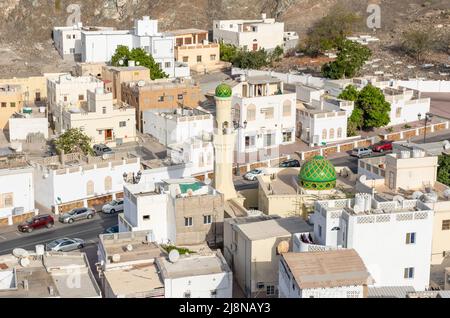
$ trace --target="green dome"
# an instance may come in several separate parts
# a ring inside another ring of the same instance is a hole
[[[301,169],[298,177],[300,186],[308,190],[328,190],[333,189],[336,185],[336,172],[334,167],[330,161],[326,159],[322,156],[315,156],[310,160],[303,165]]]
[[[215,94],[216,97],[227,98],[232,96],[232,88],[228,85],[224,83],[220,84],[216,87]]]

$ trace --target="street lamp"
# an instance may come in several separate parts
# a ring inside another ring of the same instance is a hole
[[[433,114],[429,113],[429,112],[425,114],[425,121],[424,134],[424,138],[423,143],[427,142],[426,141],[426,139],[427,125],[428,121],[431,121],[431,119],[433,116],[434,115]],[[422,114],[420,113],[416,116],[418,116],[418,120],[420,121],[422,117]]]
[[[239,130],[242,129],[246,129],[248,122],[246,121],[243,122],[243,125],[240,125],[240,123],[236,121],[233,121],[234,129],[237,130],[238,130],[238,140],[237,159],[237,163],[236,172],[236,176],[240,176],[240,167],[239,163],[240,151],[240,137]]]

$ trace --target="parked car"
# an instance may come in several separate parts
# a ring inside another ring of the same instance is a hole
[[[392,141],[382,141],[378,143],[373,145],[372,147],[372,151],[377,152],[379,152],[392,151],[393,147]]]
[[[117,225],[115,226],[114,226],[107,228],[104,232],[104,234],[109,234],[118,233],[119,231],[119,226]]]
[[[256,180],[256,177],[264,172],[263,171],[262,169],[255,169],[246,173],[243,177],[245,180],[252,181]]]
[[[121,199],[119,200],[114,200],[104,205],[103,204],[102,211],[103,213],[112,214],[117,213],[115,212],[123,211],[123,200]]]
[[[73,209],[69,212],[63,214],[59,217],[59,221],[63,223],[72,223],[75,221],[83,219],[92,219],[95,214],[95,210],[91,208],[77,208]]]
[[[113,153],[112,149],[107,146],[103,144],[96,144],[98,145],[94,145],[93,148],[94,151],[97,156],[101,156],[105,154],[111,154]]]
[[[47,214],[43,215],[41,215],[35,216],[26,220],[26,221],[18,225],[18,230],[21,232],[26,232],[30,233],[31,232],[35,229],[43,228],[44,227],[48,228],[52,228],[54,224],[54,220],[52,216]]]
[[[372,150],[369,148],[363,147],[361,148],[355,148],[352,152],[352,156],[354,156],[360,158],[364,157],[369,156],[372,154]]]
[[[281,163],[280,162],[280,167],[286,168],[289,167],[300,167],[300,163],[299,160],[293,159],[285,161]]]
[[[84,240],[77,238],[72,239],[68,238],[60,238],[62,239],[58,239],[51,242],[46,245],[46,249],[49,251],[58,251],[65,252],[72,251],[74,250],[83,248],[85,244]]]

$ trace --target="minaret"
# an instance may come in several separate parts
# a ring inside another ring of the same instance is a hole
[[[214,175],[214,186],[219,192],[223,193],[225,201],[237,197],[237,194],[234,186],[232,168],[233,170],[233,158],[236,135],[233,126],[233,122],[231,116],[231,102],[232,90],[230,86],[226,84],[221,84],[215,89],[216,116],[213,142],[215,152]]]

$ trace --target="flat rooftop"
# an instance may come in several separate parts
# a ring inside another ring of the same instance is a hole
[[[241,224],[236,224],[235,227],[239,229],[243,235],[244,235],[251,241],[267,239],[268,238],[289,236],[295,233],[299,233],[308,232],[312,231],[313,227],[307,223],[303,218],[299,217],[286,217],[288,218],[283,218],[266,220],[257,222],[252,222]]]
[[[127,269],[105,271],[104,275],[111,289],[115,295],[125,297],[132,297],[141,295],[145,297],[158,296],[164,296],[164,284],[158,273],[158,270],[153,262],[150,264],[144,264],[134,265]]]
[[[157,265],[161,272],[162,279],[174,279],[183,277],[187,277],[226,273],[231,272],[225,260],[220,252],[217,252],[210,255],[200,255],[192,254],[188,256],[182,255],[177,262],[173,263],[164,257],[161,257],[156,260]]]
[[[333,250],[313,252],[290,253],[286,253],[282,255],[297,283],[301,289],[330,288],[342,286],[348,286],[368,284],[371,280],[370,275],[361,258],[357,252],[353,249],[341,249],[339,250]]]
[[[264,76],[250,76],[246,78],[246,82],[252,85],[262,84],[279,83],[282,81],[276,77],[263,75]]]
[[[368,290],[368,298],[407,298],[407,294],[415,292],[415,289],[411,286],[385,286],[383,287],[369,287]]]
[[[207,32],[209,31],[200,29],[192,28],[188,28],[184,29],[180,29],[167,31],[162,34],[177,36],[189,34],[196,34],[209,33]]]
[[[143,70],[147,70],[149,69],[143,66],[125,66],[121,67],[111,66],[107,66],[107,69],[110,70],[119,71],[117,72],[124,71],[134,71]]]

